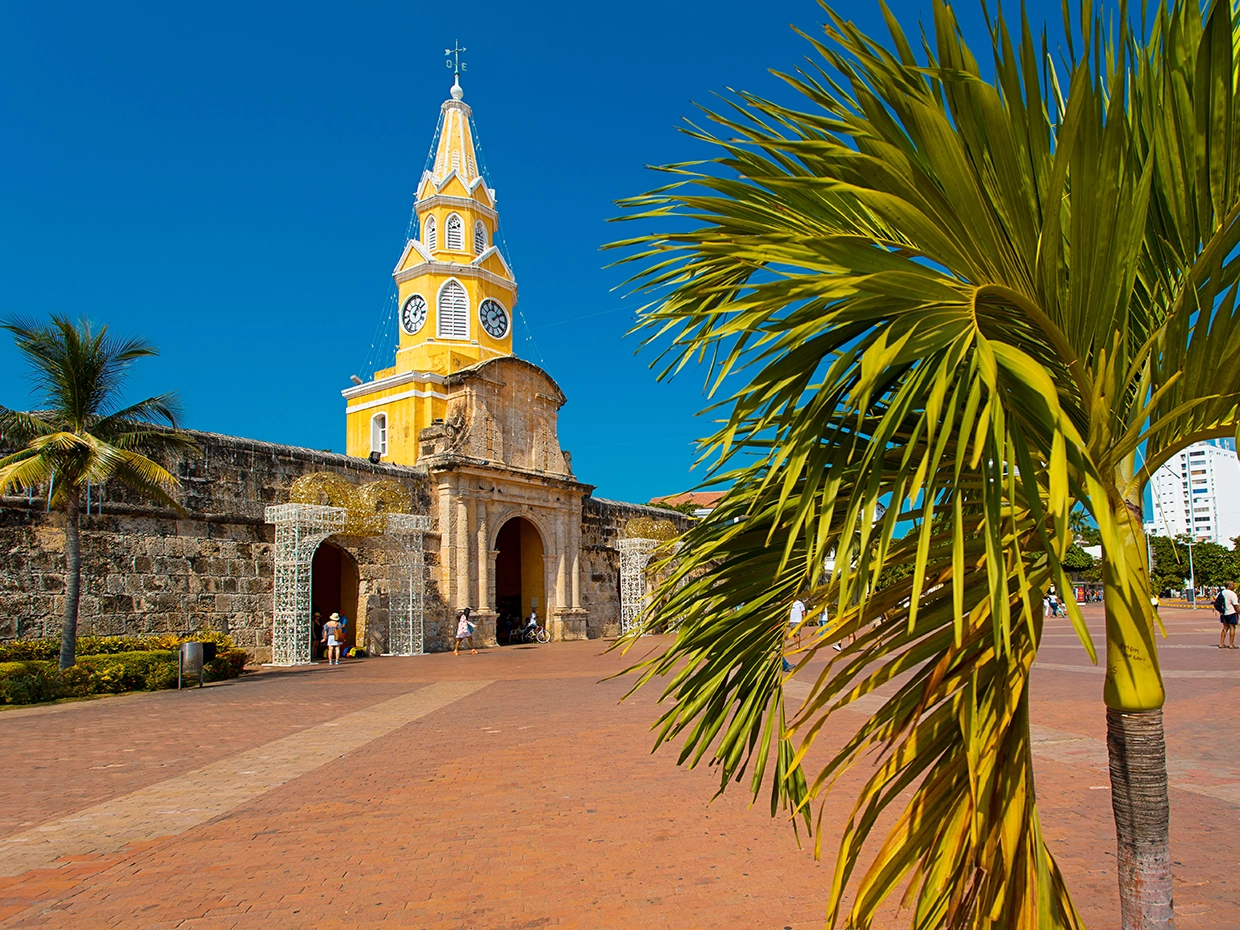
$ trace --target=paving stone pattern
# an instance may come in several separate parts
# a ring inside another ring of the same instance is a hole
[[[827,828],[822,862],[797,845],[789,826],[735,788],[714,802],[715,774],[677,768],[673,751],[650,752],[656,693],[651,688],[622,703],[628,680],[602,680],[626,664],[596,641],[485,650],[477,656],[374,659],[341,666],[262,674],[189,692],[140,695],[0,713],[0,736],[8,756],[0,849],[12,849],[18,836],[69,834],[86,811],[111,811],[113,836],[76,835],[58,860],[0,878],[0,927],[293,928],[297,927],[508,928],[805,928],[822,926],[836,832]],[[1100,741],[1106,737],[1098,677],[1080,647],[1054,649],[1054,667],[1035,671],[1033,693],[1039,800],[1045,832],[1090,927],[1115,927],[1114,833]],[[1217,711],[1240,699],[1240,682],[1231,677],[1168,677],[1168,748],[1172,771],[1173,838],[1179,930],[1240,925],[1235,876],[1240,804],[1228,792],[1238,776],[1236,727]],[[1218,650],[1210,614],[1183,612],[1167,617],[1171,638],[1163,658],[1170,671],[1240,671],[1240,650]],[[825,824],[843,823],[860,772],[827,802]],[[815,759],[847,737],[856,712],[831,729]],[[260,791],[247,774],[254,759],[278,772]],[[1067,621],[1049,622],[1047,644],[1072,645]],[[906,926],[893,907],[875,926]]]

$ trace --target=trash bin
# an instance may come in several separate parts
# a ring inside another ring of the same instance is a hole
[[[200,688],[203,684],[204,644],[197,642],[186,642],[181,644],[178,665],[178,689],[182,688],[184,679],[196,677]],[[213,652],[215,644],[210,644]]]

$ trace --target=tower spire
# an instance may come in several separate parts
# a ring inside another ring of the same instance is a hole
[[[460,55],[468,49],[459,46],[459,40],[454,40],[454,47],[450,49],[445,49],[446,63],[447,67],[454,70],[454,83],[450,93],[453,100],[461,100],[463,96],[463,90],[460,85],[459,77],[462,72],[467,70],[467,63],[460,61]]]

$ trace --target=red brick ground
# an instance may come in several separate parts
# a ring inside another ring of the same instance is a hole
[[[797,847],[790,829],[736,789],[712,803],[713,773],[678,769],[672,751],[650,754],[654,690],[620,704],[625,682],[599,680],[623,665],[593,642],[488,650],[477,656],[366,660],[341,667],[261,674],[187,693],[168,692],[0,713],[0,741],[7,758],[0,836],[8,836],[441,680],[491,680],[495,683],[181,835],[0,879],[0,924],[6,927],[102,927],[715,928],[821,927],[834,837],[829,832],[822,864]],[[1231,712],[1240,697],[1240,650],[1219,650],[1213,613],[1166,612],[1171,635],[1163,654],[1168,671],[1225,677],[1168,677],[1167,740],[1183,786],[1171,792],[1180,930],[1240,925],[1235,879],[1240,805],[1214,795],[1236,786],[1238,740]],[[1116,926],[1114,839],[1105,771],[1087,762],[1078,765],[1037,759],[1043,826],[1087,921],[1094,927]],[[1034,678],[1035,724],[1098,741],[1105,737],[1099,673],[1041,668]],[[1083,667],[1088,662],[1064,621],[1050,622],[1042,663]],[[825,823],[841,823],[850,805],[843,795],[830,802]]]

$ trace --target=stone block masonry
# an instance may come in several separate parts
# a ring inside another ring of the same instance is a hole
[[[334,471],[357,483],[382,478],[396,479],[413,493],[414,509],[426,513],[428,499],[425,470],[385,465],[337,454],[194,431],[198,452],[178,453],[164,463],[182,484],[177,495],[187,511],[183,515],[112,486],[93,490],[90,513],[82,516],[83,581],[78,635],[188,633],[206,628],[227,632],[258,661],[270,659],[274,528],[264,523],[264,507],[288,500],[288,485],[296,478],[316,471]],[[0,549],[6,560],[0,576],[0,640],[58,635],[64,595],[64,532],[56,513],[47,514],[44,502],[22,496],[0,497]],[[377,637],[385,635],[389,566],[395,554],[378,540],[343,537],[336,541],[359,563],[358,622]],[[445,608],[438,602],[432,572],[428,570],[427,603],[428,631],[446,639]],[[434,565],[435,549],[429,546],[428,563]]]
[[[271,656],[274,527],[264,523],[264,507],[288,501],[288,485],[301,475],[331,470],[358,484],[384,477],[400,482],[412,493],[415,512],[431,514],[433,525],[439,526],[440,495],[431,493],[427,469],[377,464],[349,456],[208,433],[193,432],[199,451],[177,454],[164,463],[182,484],[177,495],[187,513],[179,513],[112,486],[93,490],[89,514],[82,517],[83,581],[78,635],[186,634],[205,628],[227,632],[260,663]],[[64,532],[56,514],[46,512],[45,502],[23,496],[0,497],[0,640],[58,636],[64,596]],[[581,508],[581,602],[590,639],[617,633],[619,620],[619,563],[615,545],[629,518],[655,515],[686,527],[688,520],[671,511],[586,497]],[[364,645],[377,652],[386,649],[390,569],[400,556],[383,537],[340,537],[329,540],[352,556],[358,567],[357,629],[364,632]],[[425,540],[425,638],[429,652],[452,648],[452,612],[439,593],[441,539],[433,532]]]

